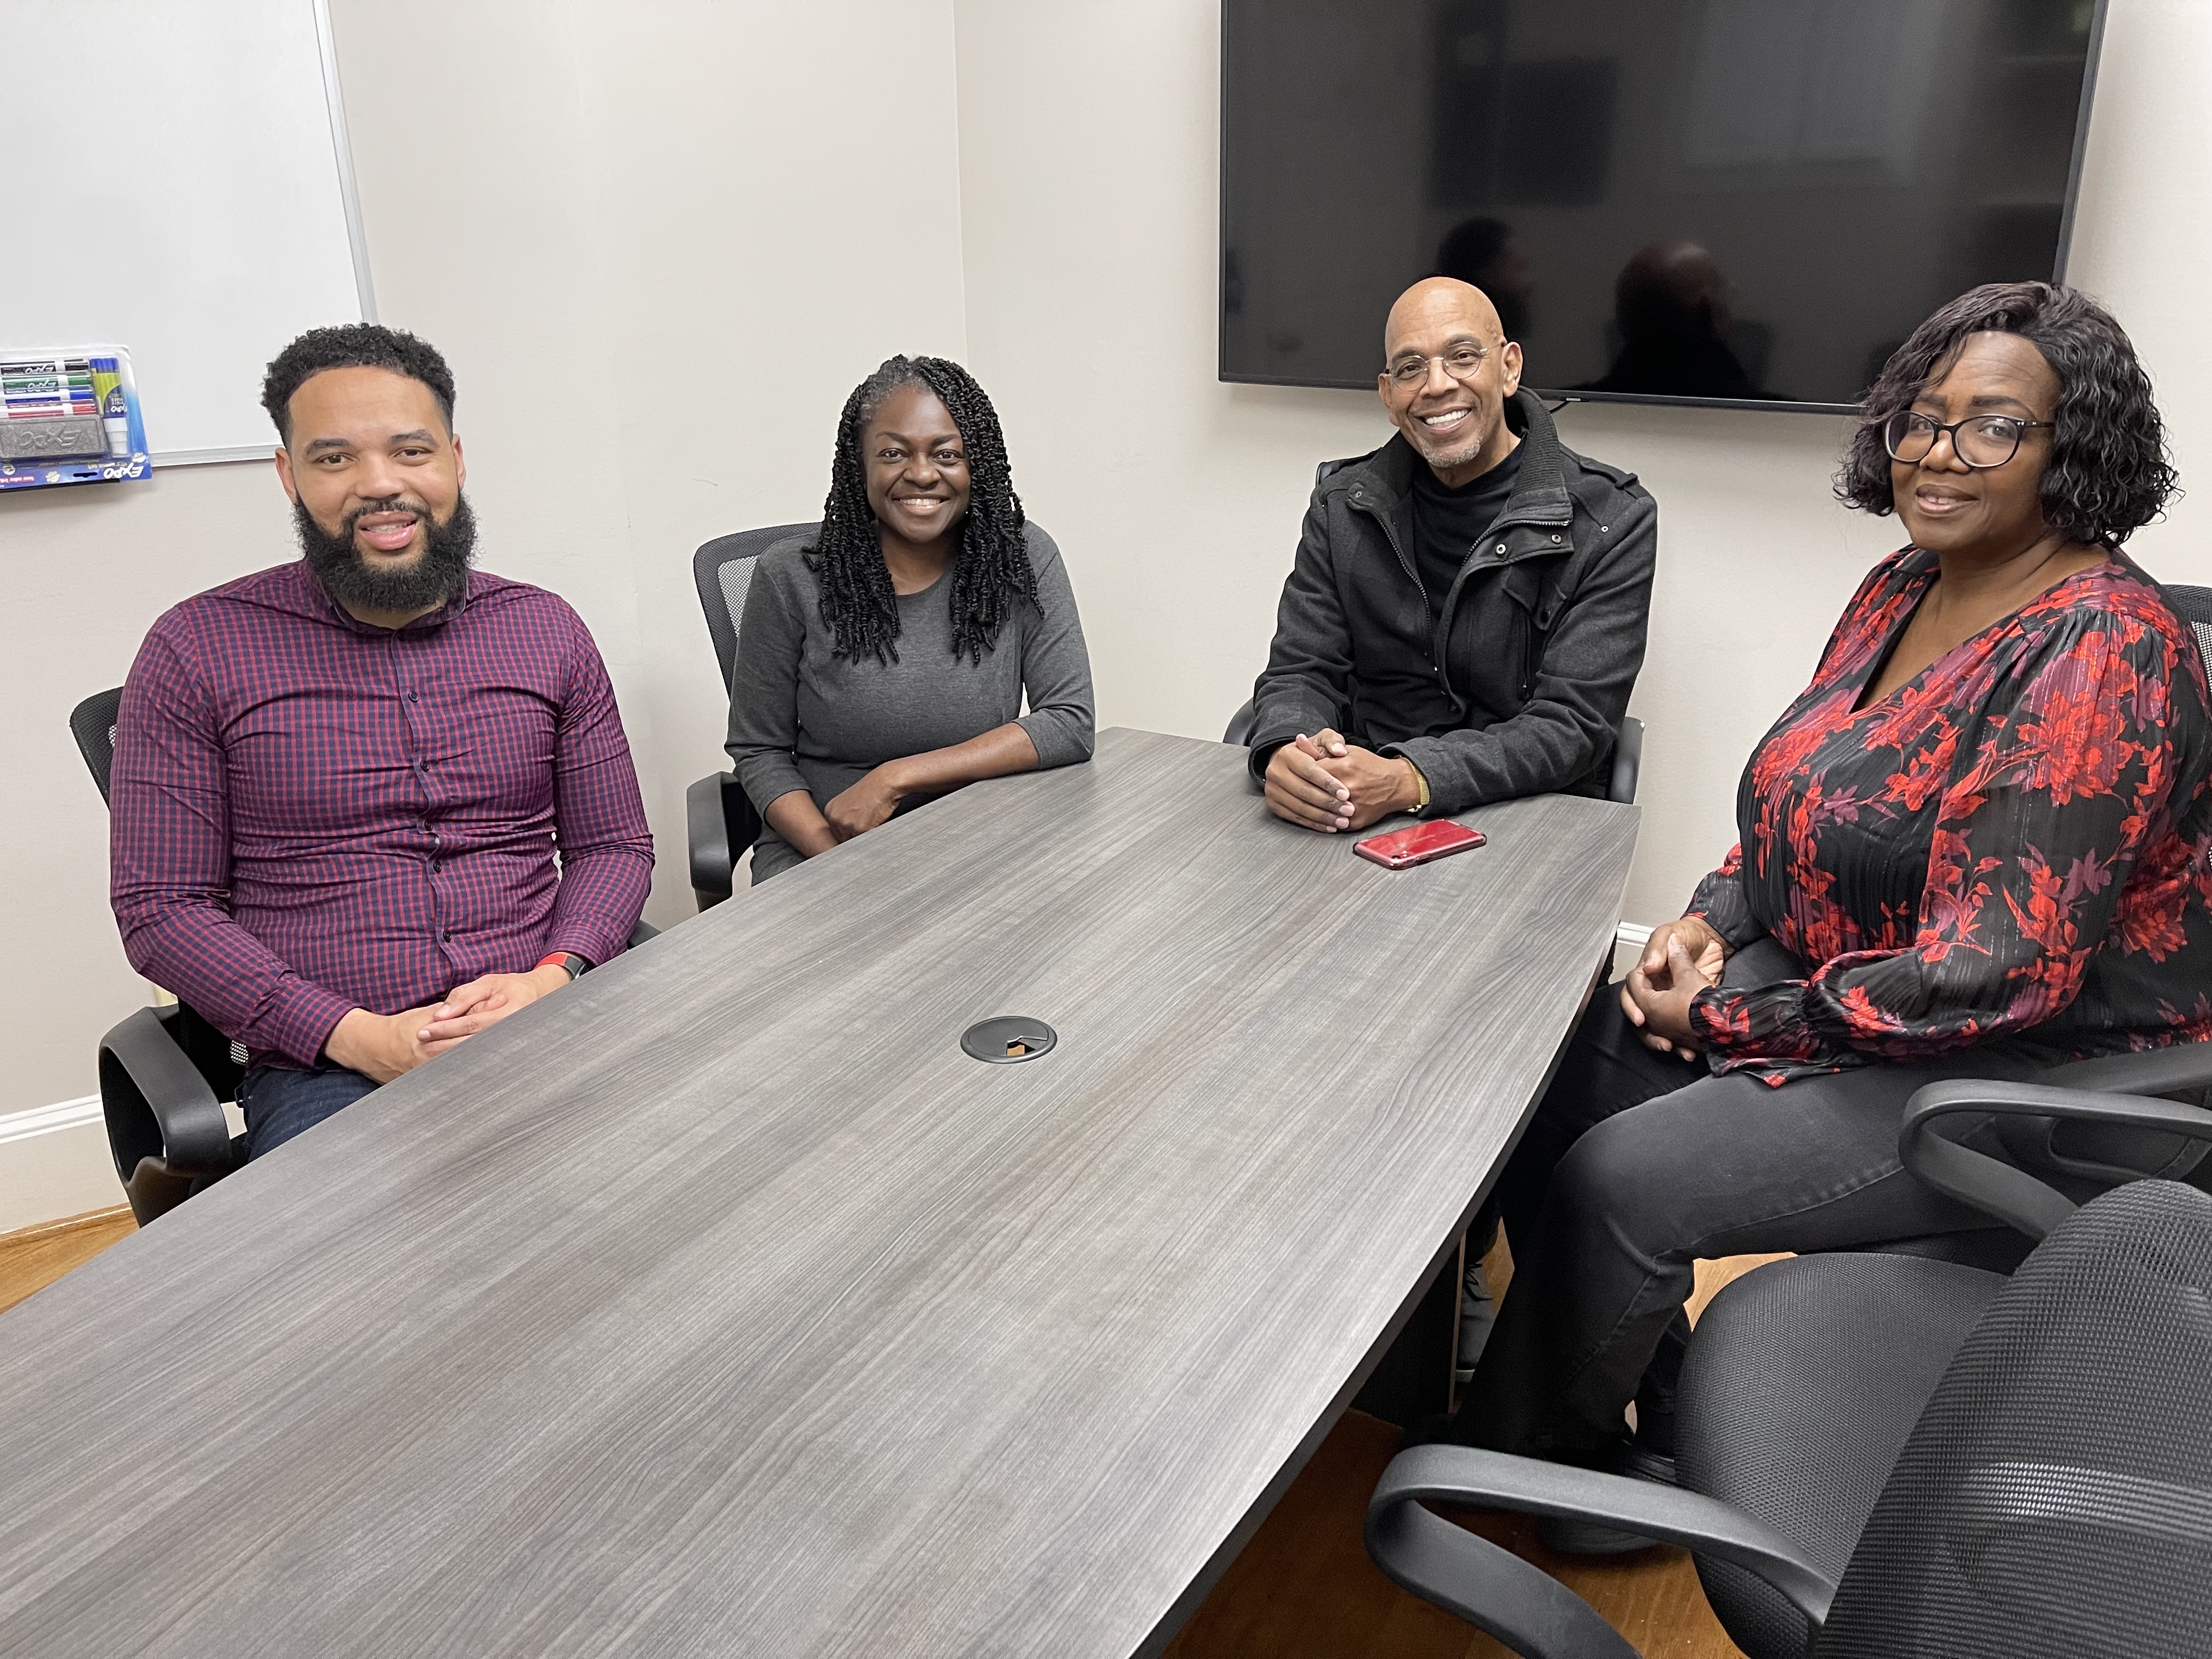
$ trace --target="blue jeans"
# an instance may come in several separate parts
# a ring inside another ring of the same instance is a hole
[[[306,1072],[267,1066],[256,1066],[246,1073],[239,1090],[238,1103],[247,1121],[247,1158],[257,1158],[372,1092],[378,1085],[360,1073],[327,1065]]]

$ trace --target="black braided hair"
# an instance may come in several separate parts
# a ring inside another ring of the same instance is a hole
[[[842,412],[821,532],[805,556],[819,585],[821,618],[835,636],[835,655],[857,660],[868,654],[886,664],[899,659],[895,641],[901,629],[896,598],[881,549],[878,524],[867,501],[860,440],[866,425],[892,392],[905,386],[923,386],[942,401],[960,434],[969,471],[970,497],[951,571],[950,602],[953,653],[979,663],[1018,602],[1037,605],[1036,576],[1026,551],[1024,511],[1013,488],[1000,422],[988,395],[963,367],[946,359],[897,356],[884,363],[851,393]]]
[[[1983,284],[1951,301],[1924,320],[1890,359],[1861,403],[1859,426],[1836,477],[1835,494],[1844,504],[1884,516],[1894,509],[1891,465],[1881,438],[1883,424],[1943,373],[1969,335],[1987,330],[2016,334],[2035,346],[2060,381],[2050,455],[2039,483],[2043,519],[2051,530],[2083,544],[2118,547],[2134,531],[2151,522],[2178,491],[2151,382],[2124,331],[2107,311],[2078,290],[2039,282]]]

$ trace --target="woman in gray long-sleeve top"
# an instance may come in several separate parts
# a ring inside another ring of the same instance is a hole
[[[981,779],[1088,760],[1094,744],[1094,713],[1088,658],[1072,590],[1052,538],[1023,520],[994,407],[970,375],[946,359],[898,357],[888,361],[849,397],[842,416],[823,525],[808,544],[773,550],[761,558],[746,598],[734,671],[727,744],[740,781],[766,821],[751,863],[756,884],[871,830],[907,808]]]

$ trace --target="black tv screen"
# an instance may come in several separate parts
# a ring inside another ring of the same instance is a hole
[[[1891,351],[1938,305],[1978,283],[2060,276],[2103,0],[1224,0],[1220,375],[1227,380],[1372,387],[1380,366],[1382,324],[1392,298],[1423,275],[1456,275],[1486,289],[1525,351],[1524,385],[1577,397],[1834,408],[1854,404]]]

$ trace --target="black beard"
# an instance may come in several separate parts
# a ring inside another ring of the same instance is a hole
[[[465,495],[442,524],[435,520],[424,504],[397,496],[362,505],[346,518],[337,536],[324,531],[301,501],[295,501],[295,526],[305,560],[333,599],[352,611],[391,613],[424,611],[447,603],[462,593],[474,555],[476,524]],[[414,513],[424,528],[426,545],[422,555],[409,568],[393,570],[371,567],[354,543],[356,522],[368,514],[400,511]]]

